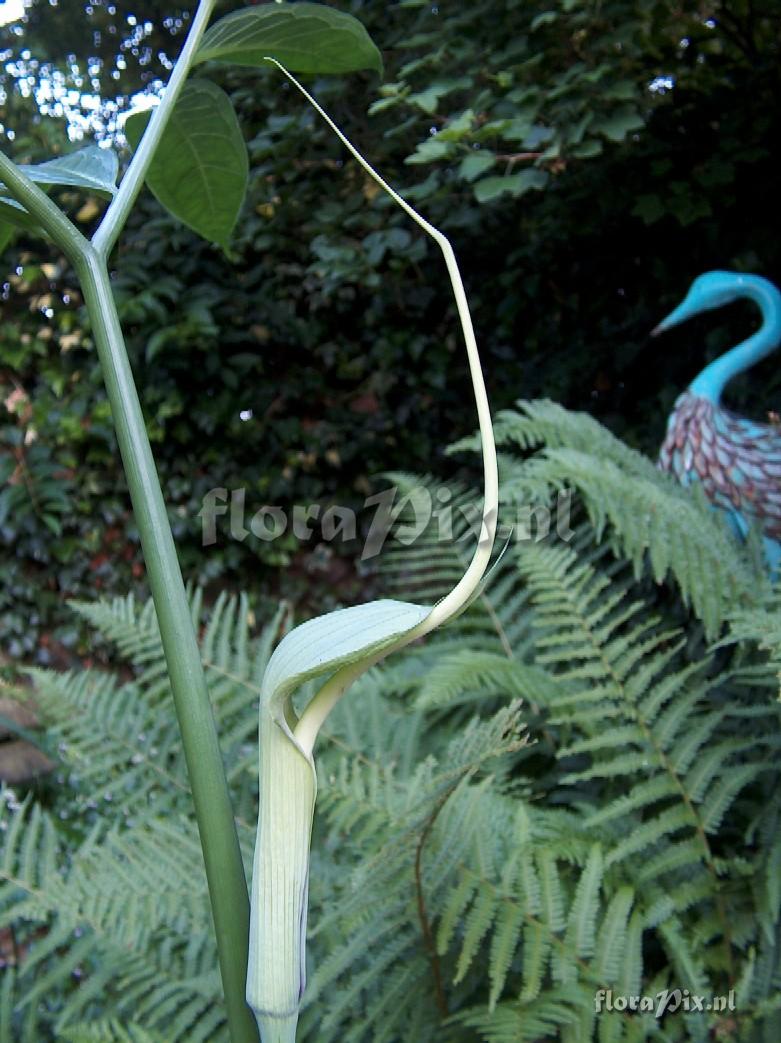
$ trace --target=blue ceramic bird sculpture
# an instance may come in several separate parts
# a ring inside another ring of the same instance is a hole
[[[740,418],[722,407],[720,400],[725,386],[732,378],[769,354],[781,343],[781,292],[770,282],[760,276],[714,270],[696,278],[683,302],[658,325],[653,333],[664,331],[706,310],[717,308],[740,298],[748,298],[760,306],[763,322],[759,330],[706,367],[678,399],[671,415],[660,454],[660,467],[673,473],[684,486],[699,480],[708,498],[726,514],[735,533],[745,538],[750,526],[756,525],[761,533],[770,572],[777,576],[781,562],[781,427]]]

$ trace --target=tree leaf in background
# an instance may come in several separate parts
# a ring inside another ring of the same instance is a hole
[[[295,73],[344,73],[370,68],[382,74],[382,57],[361,22],[351,16],[323,5],[303,2],[294,4],[268,4],[234,12],[221,19],[206,32],[195,57],[195,63],[212,60],[256,67],[261,66],[267,56],[273,57]]]
[[[545,187],[549,179],[547,172],[536,168],[532,168],[507,176],[491,176],[478,181],[474,189],[474,195],[478,202],[483,203],[488,202],[505,193],[518,197],[531,190],[539,190]]]
[[[633,131],[637,131],[644,127],[645,122],[641,114],[631,106],[625,106],[608,117],[595,121],[590,129],[594,132],[600,133],[613,142],[620,143]]]
[[[472,181],[484,173],[494,165],[496,161],[495,154],[488,149],[471,153],[462,160],[459,169],[459,173],[462,178],[468,181]]]
[[[234,110],[228,97],[222,89],[209,81],[196,79],[186,84],[176,105],[146,177],[147,184],[159,202],[177,218],[204,238],[226,247],[246,193],[248,174],[247,151]],[[151,113],[147,110],[129,117],[125,125],[125,133],[133,149],[137,148]]]

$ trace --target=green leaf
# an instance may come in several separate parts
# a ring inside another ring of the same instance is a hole
[[[634,109],[627,107],[620,110],[612,116],[594,123],[591,128],[592,132],[597,132],[601,133],[610,140],[619,143],[624,140],[630,132],[641,129],[644,125],[644,121],[641,115]]]
[[[607,98],[624,101],[633,101],[640,93],[636,84],[630,80],[622,80],[602,88],[601,93],[603,98]]]
[[[172,114],[146,178],[147,184],[160,203],[182,222],[205,238],[226,247],[236,222],[246,191],[248,176],[247,151],[235,113],[228,97],[222,89],[209,81],[195,79],[186,84]],[[132,115],[126,122],[125,133],[132,147],[137,148],[150,115],[148,111]]]
[[[31,215],[17,202],[10,197],[2,196],[0,199],[0,220],[11,225],[32,230],[40,227],[37,220]]]
[[[439,131],[438,136],[440,140],[453,141],[459,141],[473,129],[475,121],[475,112],[471,109],[467,109],[459,115],[450,118],[445,128]]]
[[[640,217],[646,224],[651,224],[661,219],[668,212],[661,198],[656,194],[643,194],[638,197],[632,210],[632,215]]]
[[[459,174],[465,180],[470,181],[474,180],[489,169],[495,164],[496,159],[494,154],[487,150],[483,150],[474,152],[463,159],[459,167]]]
[[[293,73],[344,73],[370,68],[382,74],[382,59],[378,49],[361,23],[350,15],[319,4],[307,3],[273,3],[238,11],[224,17],[206,32],[194,59],[195,63],[214,60],[255,67],[261,66],[266,57],[273,57]]]
[[[529,150],[537,149],[541,145],[551,140],[555,134],[555,129],[541,124],[533,124],[524,135],[521,141],[522,147]]]
[[[517,197],[531,190],[538,190],[544,188],[550,178],[546,172],[535,168],[523,171],[517,174],[504,177],[500,176],[488,177],[478,182],[473,190],[477,201],[481,203],[488,202],[505,193]]]
[[[113,196],[116,192],[116,181],[118,170],[118,160],[115,151],[95,146],[89,146],[74,153],[35,165],[19,165],[19,169],[32,181],[41,185],[50,186],[58,185],[78,188],[104,195]],[[10,237],[10,232],[2,232],[4,223],[30,230],[40,229],[39,223],[24,207],[11,197],[3,194],[7,191],[6,185],[0,183],[0,240],[4,247]]]
[[[569,149],[570,157],[584,159],[593,158],[601,154],[603,150],[602,142],[592,139],[587,140],[575,145]]]
[[[438,136],[436,136],[425,139],[417,145],[416,151],[405,159],[405,164],[411,165],[424,164],[437,161],[449,155],[454,147],[453,142],[438,140]]]
[[[447,84],[441,83],[434,83],[425,90],[408,96],[407,100],[410,105],[415,105],[424,112],[430,115],[436,112],[438,105],[439,99],[449,93],[450,89]]]
[[[3,252],[13,237],[14,231],[13,225],[3,221],[0,216],[0,254]],[[2,214],[2,206],[0,206],[0,215]]]
[[[41,516],[44,523],[47,527],[55,536],[59,536],[62,531],[62,527],[58,518],[54,515],[50,513],[45,513]]]
[[[407,96],[407,103],[416,106],[429,115],[437,111],[439,100],[454,92],[471,88],[473,84],[473,77],[460,77],[436,81],[422,91]],[[474,114],[470,113],[470,127],[473,120]]]
[[[80,188],[111,196],[117,192],[116,181],[118,170],[118,158],[113,150],[96,146],[89,146],[76,152],[39,164],[19,167],[29,179],[39,184],[69,186]]]

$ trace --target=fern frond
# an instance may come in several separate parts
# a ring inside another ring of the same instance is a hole
[[[124,597],[88,602],[73,600],[68,603],[73,611],[90,623],[94,629],[115,645],[124,661],[141,666],[159,662],[163,656],[159,629],[153,603],[149,601],[142,605],[138,605],[133,593]]]
[[[504,503],[531,490],[543,504],[561,484],[562,464],[584,457],[582,495],[594,524],[579,524],[569,539],[518,539],[500,563],[490,588],[447,632],[368,673],[328,719],[317,753],[320,792],[312,848],[310,941],[314,969],[300,1023],[301,1043],[378,1043],[556,1039],[564,1043],[705,1040],[720,1022],[594,1011],[599,988],[635,996],[678,985],[707,996],[737,982],[747,1005],[737,1028],[773,1032],[781,1013],[773,999],[781,984],[778,920],[781,898],[780,710],[772,683],[730,598],[758,605],[760,586],[746,594],[741,551],[729,546],[710,593],[700,588],[711,560],[697,547],[714,518],[705,511],[699,533],[674,535],[667,565],[653,544],[674,517],[666,515],[642,550],[643,520],[614,513],[678,495],[651,466],[596,426],[544,406],[506,419],[507,445],[544,446],[536,461],[506,461],[514,473]],[[18,930],[25,959],[0,982],[0,1033],[24,1043],[103,1038],[142,1043],[223,1043],[227,1038],[200,856],[190,820],[187,783],[153,615],[148,608],[126,599],[84,610],[131,662],[131,682],[99,675],[34,673],[41,709],[62,761],[62,788],[72,817],[62,820],[30,802],[17,823],[14,801],[1,832],[0,921]],[[247,861],[257,800],[256,729],[259,678],[287,614],[282,607],[257,638],[247,598],[221,597],[201,631],[201,646]],[[444,498],[459,508],[446,539],[436,518],[410,546],[396,545],[387,560],[398,584],[436,594],[459,574],[471,549],[468,489],[452,485]],[[740,647],[704,649],[701,632],[628,566],[686,571],[678,578],[712,630],[728,614]],[[396,475],[400,491],[436,498],[438,488]],[[622,476],[621,505],[613,477],[598,491],[596,462]],[[677,558],[689,539],[700,558],[684,567]],[[524,746],[523,717],[538,740]],[[690,500],[684,528],[702,511]]]
[[[203,929],[209,922],[209,911],[199,842],[193,823],[187,819],[171,819],[162,820],[145,817],[141,826],[113,830],[96,842],[85,845],[73,862],[68,881],[69,901],[75,902],[94,929],[112,936],[117,943],[136,950],[145,949],[151,935],[163,928],[170,934],[188,940],[190,948],[197,938],[211,950],[209,935]],[[122,889],[123,903],[119,906],[114,900],[119,885]]]
[[[493,653],[462,649],[449,653],[439,654],[431,667],[420,680],[417,706],[425,710],[441,707],[454,707],[460,703],[493,697],[503,697],[507,699],[521,699],[533,705],[538,702],[547,703],[553,696],[554,681],[538,667]]]
[[[136,1023],[130,1022],[124,1024],[115,1019],[102,1019],[98,1021],[76,1025],[64,1029],[60,1037],[63,1043],[167,1043],[166,1036],[151,1031]]]
[[[238,690],[249,701],[257,699],[262,676],[286,611],[282,605],[250,647],[250,611],[247,595],[230,596],[222,592],[213,606],[202,635],[201,652],[217,714],[231,715],[241,711],[243,703],[226,707],[222,704]],[[152,601],[138,606],[132,594],[109,601],[86,602],[70,601],[70,607],[116,646],[122,660],[138,668],[137,682],[151,700],[168,694],[166,669],[158,625]],[[194,625],[199,629],[202,606],[202,591],[196,589],[190,592],[190,609]]]
[[[650,460],[626,446],[589,415],[571,412],[551,401],[518,402],[518,411],[506,411],[499,416],[496,430],[497,444],[538,451],[516,471],[523,476],[522,496],[535,488],[541,497],[550,499],[549,489],[575,488],[580,495],[599,540],[608,535],[621,555],[632,562],[637,577],[647,568],[658,583],[672,575],[685,602],[690,604],[711,637],[716,637],[725,619],[737,603],[749,606],[757,602],[759,592],[767,589],[766,579],[757,564],[730,535],[718,513],[713,511],[696,489],[682,487],[669,476],[659,471]],[[474,448],[474,439],[466,439],[452,449]]]
[[[618,888],[613,895],[606,909],[597,934],[596,951],[594,965],[594,971],[600,980],[607,983],[616,982],[622,969],[627,952],[632,950],[628,944],[629,922],[635,895],[633,887],[625,885]]]
[[[171,712],[165,712],[154,696],[151,700],[135,683],[119,685],[113,676],[89,670],[66,674],[35,668],[28,671],[36,687],[36,700],[49,722],[53,741],[70,772],[69,778],[78,806],[90,812],[101,802],[113,807],[117,815],[140,805],[155,804],[158,809],[189,806],[189,793],[176,722]]]
[[[599,843],[595,843],[590,851],[588,861],[578,882],[570,910],[567,930],[564,943],[573,955],[587,957],[592,955],[595,947],[596,923],[603,872],[603,853]]]
[[[550,990],[550,991],[532,1000],[500,1004],[491,1013],[479,1008],[458,1015],[456,1022],[478,1030],[481,1039],[489,1043],[536,1043],[540,1041],[561,1038],[562,1031],[568,1026],[575,1026],[579,1019],[579,1008],[585,1006],[586,997],[568,989]],[[590,998],[593,1008],[593,993]]]

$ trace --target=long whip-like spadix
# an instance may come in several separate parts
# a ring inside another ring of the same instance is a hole
[[[261,686],[260,721],[259,811],[251,893],[250,951],[247,982],[247,1001],[255,1013],[263,1043],[293,1043],[305,980],[305,944],[310,839],[316,792],[316,777],[312,751],[319,728],[337,701],[357,678],[382,658],[457,616],[478,590],[490,560],[496,535],[498,504],[497,462],[489,407],[468,303],[454,253],[448,239],[415,211],[369,164],[312,96],[277,60],[269,58],[309,101],[368,174],[442,249],[464,336],[477,409],[484,465],[484,501],[481,530],[474,555],[459,583],[434,607],[384,600],[334,612],[301,625],[285,637],[270,660]],[[297,719],[290,699],[304,681],[325,674],[331,675]]]

